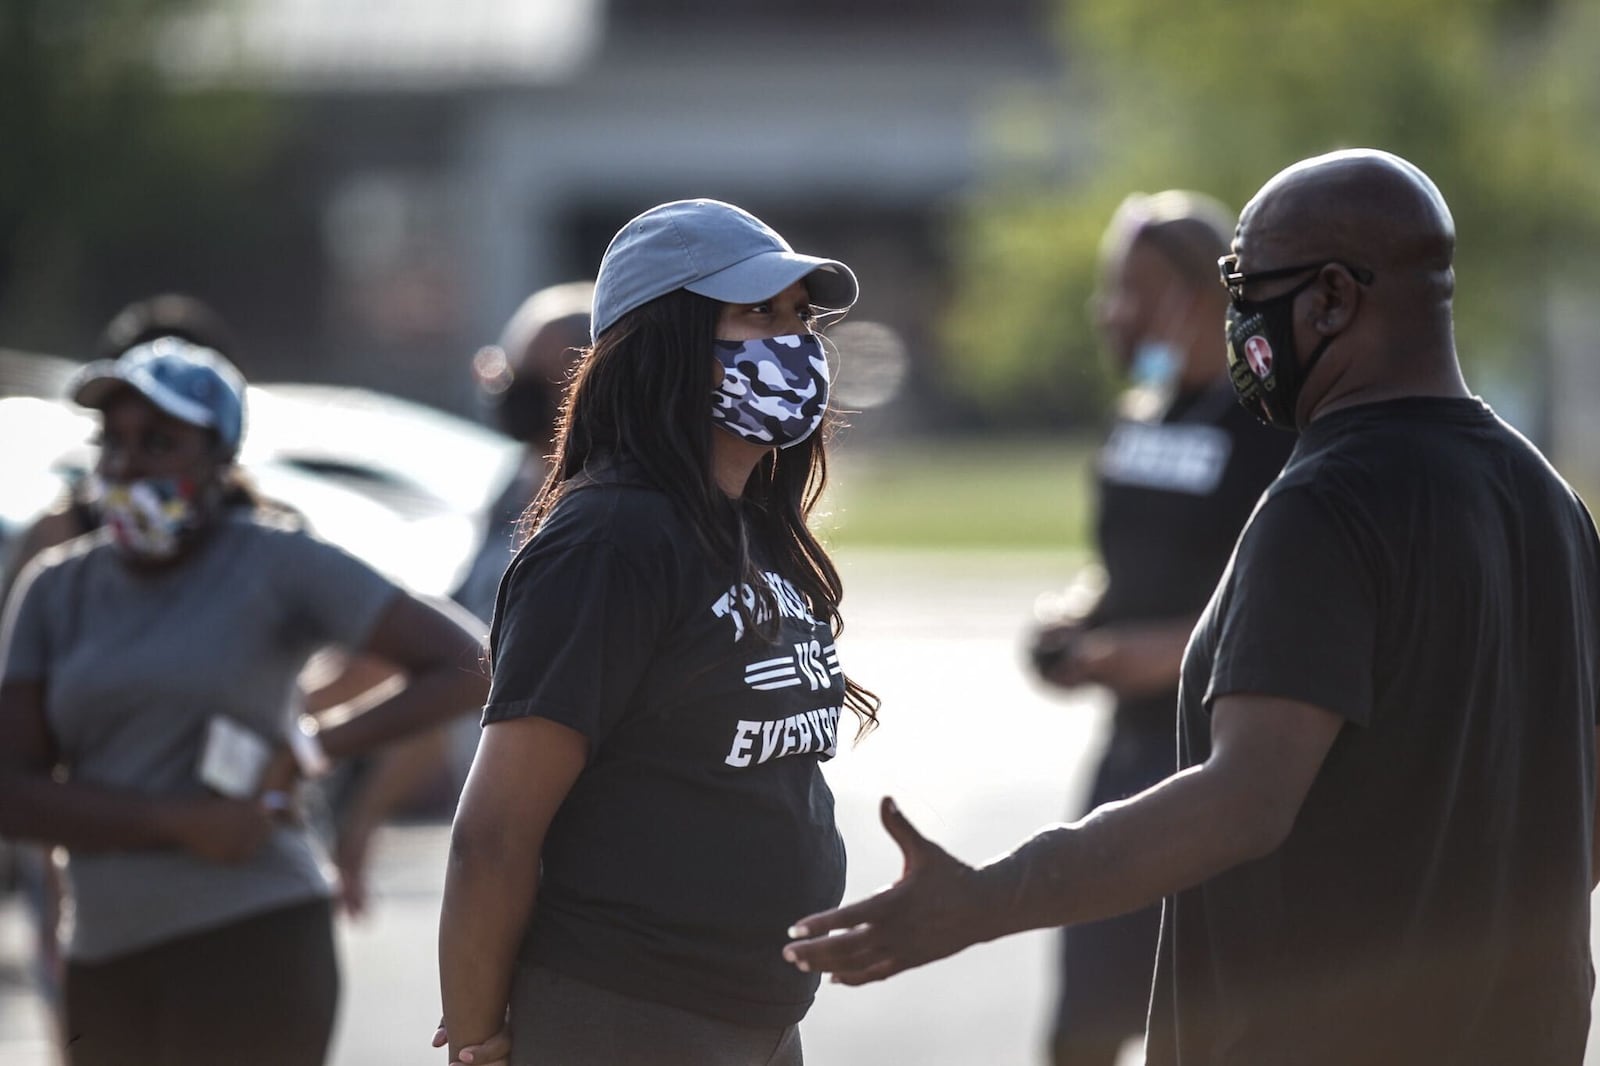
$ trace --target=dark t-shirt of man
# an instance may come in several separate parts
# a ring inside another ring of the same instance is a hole
[[[1600,549],[1585,506],[1533,448],[1477,400],[1411,398],[1351,408],[1320,419],[1303,434],[1283,475],[1265,495],[1189,645],[1180,697],[1179,762],[1185,768],[1207,759],[1214,700],[1247,692],[1304,701],[1347,718],[1281,848],[1167,900],[1148,1035],[1150,1066],[1207,1064],[1389,1066],[1582,1062],[1593,980],[1589,948],[1589,889],[1600,634]]]
[[[1087,621],[1089,628],[1110,624],[1161,621],[1196,616],[1209,600],[1243,526],[1265,487],[1276,477],[1289,455],[1295,437],[1263,425],[1237,401],[1232,385],[1225,378],[1199,391],[1179,394],[1157,419],[1124,418],[1116,424],[1098,458],[1096,538],[1108,584]],[[1170,768],[1176,681],[1169,689],[1144,696],[1121,696],[1115,705],[1115,729],[1151,744],[1162,762],[1136,768],[1133,781],[1104,782],[1112,788],[1093,797],[1095,803],[1126,797],[1165,777]]]

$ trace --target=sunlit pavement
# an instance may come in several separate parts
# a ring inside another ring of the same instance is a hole
[[[850,899],[892,880],[899,870],[899,853],[877,823],[877,800],[891,793],[917,826],[964,859],[979,860],[1003,850],[1077,804],[1103,723],[1104,707],[1092,698],[1064,699],[1041,692],[1024,675],[1019,650],[1036,592],[1065,581],[1067,564],[1061,557],[853,555],[845,557],[847,630],[839,648],[847,669],[884,698],[883,728],[857,747],[844,749],[828,771],[851,858],[848,894]],[[1030,934],[967,950],[955,958],[863,989],[825,986],[803,1028],[807,1060],[818,1066],[982,1066],[1038,1063],[1051,990],[1053,942],[1048,934]],[[446,829],[430,826],[393,829],[382,838],[374,878],[378,895],[370,918],[341,928],[346,989],[333,1066],[438,1066],[443,1057],[426,1046],[438,1018],[435,933]],[[9,978],[13,969],[0,963],[0,1062],[8,1066],[47,1066],[37,1008]],[[14,912],[0,914],[0,960],[25,944]],[[1600,1051],[1591,1046],[1587,1066],[1600,1066]]]

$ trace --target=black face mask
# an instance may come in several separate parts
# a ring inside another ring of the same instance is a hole
[[[1297,429],[1295,413],[1302,387],[1333,338],[1325,336],[1300,366],[1295,350],[1293,324],[1293,304],[1296,297],[1318,279],[1317,273],[1280,295],[1264,300],[1232,299],[1226,315],[1227,354],[1230,380],[1242,405],[1267,425],[1292,431]]]

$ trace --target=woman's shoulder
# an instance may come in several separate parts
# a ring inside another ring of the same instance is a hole
[[[257,507],[235,507],[228,510],[219,518],[219,524],[242,545],[256,546],[269,549],[296,550],[300,545],[322,543],[308,528],[303,519],[292,513]]]
[[[225,553],[234,557],[247,557],[267,572],[282,572],[290,576],[303,576],[304,572],[296,567],[336,565],[339,559],[356,559],[348,550],[320,536],[297,514],[273,509],[241,508],[229,510],[221,520]]]
[[[69,592],[85,580],[94,580],[93,574],[105,572],[112,563],[109,558],[114,549],[105,530],[93,530],[40,548],[29,557],[16,560],[17,571],[8,576],[8,583],[0,587],[0,618],[19,612],[24,601],[31,603],[30,610],[36,614],[41,609],[48,611],[72,598]]]
[[[55,580],[75,569],[90,565],[92,560],[109,555],[113,550],[108,531],[101,529],[92,529],[35,548],[28,557],[19,560],[19,586],[23,575],[34,575],[34,579]]]
[[[623,474],[576,479],[567,486],[533,539],[550,544],[608,543],[621,547],[644,547],[658,543],[676,541],[687,532],[671,500],[663,491],[644,480]]]
[[[531,538],[521,547],[510,569],[521,580],[548,573],[594,567],[628,573],[647,585],[677,587],[701,571],[702,548],[694,531],[680,516],[667,495],[650,484],[636,480],[601,479],[570,485]]]

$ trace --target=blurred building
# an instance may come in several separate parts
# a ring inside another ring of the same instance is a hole
[[[162,62],[175,78],[258,86],[285,103],[284,179],[275,186],[284,223],[265,276],[238,263],[236,278],[210,277],[213,297],[275,356],[266,376],[374,385],[459,410],[469,407],[466,355],[489,340],[527,292],[549,283],[591,274],[610,235],[632,214],[662,200],[705,194],[747,205],[797,244],[848,260],[864,278],[857,318],[889,325],[914,356],[928,349],[946,287],[941,225],[955,197],[990,167],[1018,162],[1004,138],[1009,122],[1034,121],[1059,91],[1061,73],[1038,0],[813,0],[806,4],[751,4],[744,0],[412,0],[375,6],[362,0],[239,0],[177,23],[168,37]],[[1071,153],[1071,123],[1053,112],[1043,143],[1035,127],[1011,141],[1049,166]]]

